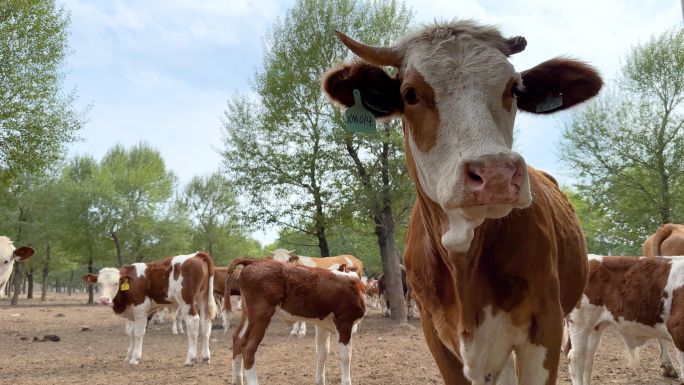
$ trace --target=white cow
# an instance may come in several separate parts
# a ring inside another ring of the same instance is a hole
[[[2,236],[0,239],[0,299],[4,298],[5,287],[10,278],[14,265],[14,261],[22,261],[28,259],[35,253],[34,249],[28,246],[23,246],[18,249],[15,248],[12,241],[8,237]]]

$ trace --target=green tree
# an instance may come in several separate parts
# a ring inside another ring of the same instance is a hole
[[[657,36],[653,36],[646,42],[632,47],[624,58],[617,82],[589,106],[573,114],[564,126],[559,146],[561,159],[579,181],[574,188],[584,197],[589,209],[601,214],[600,231],[609,244],[620,245],[624,252],[638,254],[644,239],[662,224],[672,222],[684,222],[684,169],[681,165],[684,160],[684,114],[682,110],[684,99],[684,28],[674,27]]]
[[[34,175],[47,169],[64,155],[66,145],[77,139],[76,133],[85,123],[85,114],[89,107],[82,111],[75,110],[76,90],[66,94],[61,91],[65,75],[64,64],[70,51],[68,43],[70,16],[63,6],[58,7],[54,0],[25,1],[21,0],[5,0],[0,3],[0,80],[0,188],[7,188],[19,182],[21,175]]]

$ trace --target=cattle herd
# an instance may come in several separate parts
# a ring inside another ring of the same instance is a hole
[[[354,93],[360,94],[363,106],[377,118],[400,118],[403,123],[407,166],[418,192],[407,234],[402,281],[410,315],[417,305],[427,344],[446,384],[555,384],[562,349],[567,356],[573,384],[590,385],[594,356],[604,329],[612,324],[621,333],[632,361],[638,360],[639,347],[654,337],[660,342],[662,375],[678,377],[668,350],[673,342],[680,368],[684,368],[684,255],[684,226],[666,224],[644,243],[643,257],[588,255],[581,226],[573,208],[551,175],[528,166],[522,156],[511,151],[516,111],[542,115],[567,109],[595,97],[603,85],[600,75],[590,65],[562,56],[517,73],[508,56],[522,52],[528,44],[523,37],[504,38],[496,28],[466,20],[431,25],[409,34],[390,47],[370,47],[336,31],[338,38],[361,59],[339,63],[324,74],[321,87],[331,100],[345,109],[354,105]],[[315,325],[317,364],[315,384],[323,384],[331,334],[337,336],[343,385],[351,385],[352,334],[357,331],[368,306],[390,313],[384,277],[363,281],[363,262],[350,255],[311,259],[280,248],[267,258],[236,258],[229,267],[215,267],[211,255],[201,252],[117,268],[105,268],[82,279],[99,287],[100,303],[126,319],[126,330],[130,343],[125,362],[138,365],[149,315],[164,308],[171,309],[174,320],[185,322],[188,340],[187,366],[196,363],[199,336],[201,363],[210,363],[211,320],[220,312],[226,328],[230,327],[231,295],[241,295],[242,316],[233,333],[232,384],[257,384],[255,354],[274,316],[294,325],[290,335],[305,336],[307,322]],[[0,297],[15,261],[29,258],[35,251],[26,246],[15,250],[10,239],[0,236]]]

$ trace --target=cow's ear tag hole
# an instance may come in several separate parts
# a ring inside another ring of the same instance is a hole
[[[377,133],[376,127],[375,116],[364,107],[361,100],[360,90],[354,88],[353,92],[355,104],[345,111],[345,117],[346,127],[348,131],[375,134]]]
[[[123,282],[121,286],[121,290],[124,291],[129,290],[129,283],[127,282]]]

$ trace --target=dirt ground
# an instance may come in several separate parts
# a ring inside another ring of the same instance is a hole
[[[7,298],[0,301],[0,384],[130,384],[134,383],[183,384],[231,383],[231,349],[232,329],[225,335],[221,329],[212,331],[211,365],[196,365],[190,368],[183,366],[187,350],[186,335],[172,335],[169,322],[159,325],[150,323],[143,345],[143,356],[138,367],[123,363],[129,343],[124,331],[124,320],[116,316],[111,309],[96,305],[85,305],[88,295],[77,293],[68,298],[65,294],[48,293],[48,301],[21,299],[19,307],[10,307]],[[408,325],[397,325],[380,315],[378,310],[370,310],[361,324],[361,332],[353,337],[352,378],[354,384],[441,384],[441,377],[425,343],[419,319],[412,319]],[[313,325],[309,327],[307,336],[301,339],[288,337],[290,328],[277,318],[271,325],[257,355],[257,372],[261,384],[314,384],[316,363]],[[605,333],[597,354],[592,384],[680,384],[660,376],[659,349],[654,339],[642,349],[642,360],[635,369],[628,366],[621,338],[610,329]],[[337,346],[333,341],[326,369],[327,384],[340,384],[340,373]],[[558,384],[570,384],[566,360],[562,357]],[[33,342],[35,336],[40,339],[49,334],[58,335],[62,341]],[[237,311],[233,317],[233,329],[240,315]]]

